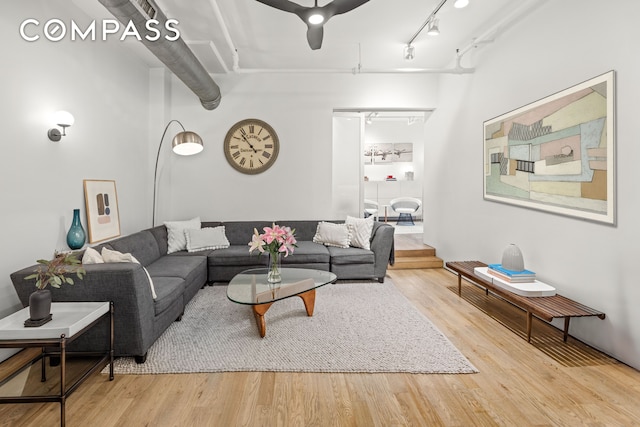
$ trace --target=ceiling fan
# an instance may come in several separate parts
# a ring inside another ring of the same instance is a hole
[[[259,2],[277,9],[296,14],[308,26],[307,39],[311,49],[316,50],[321,48],[323,37],[323,26],[331,17],[348,12],[356,8],[370,0],[335,0],[321,7],[318,6],[318,0],[315,0],[315,6],[309,7],[303,6],[288,0],[255,0]]]

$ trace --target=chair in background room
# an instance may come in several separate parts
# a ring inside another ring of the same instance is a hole
[[[378,215],[379,206],[377,202],[368,199],[364,199],[364,214],[365,218],[369,217],[370,216],[374,216],[374,219],[377,219]]]
[[[412,215],[420,209],[421,205],[421,200],[416,198],[408,197],[400,197],[394,199],[390,201],[390,205],[393,210],[394,211],[399,214],[397,225],[415,225]]]

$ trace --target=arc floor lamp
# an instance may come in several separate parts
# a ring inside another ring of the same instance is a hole
[[[183,130],[175,135],[172,141],[172,149],[175,154],[187,156],[197,154],[201,152],[204,148],[203,140],[197,133],[186,130],[180,121],[174,119],[174,120],[169,121],[165,128],[160,141],[155,164],[154,177],[153,204],[152,226],[155,227],[156,205],[157,179],[157,174],[159,158],[163,142],[170,125],[175,122],[180,125]]]

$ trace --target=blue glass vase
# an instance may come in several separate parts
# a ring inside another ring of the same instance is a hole
[[[67,234],[67,243],[69,247],[73,250],[79,249],[83,247],[86,239],[86,235],[81,223],[80,218],[80,210],[75,208],[73,212],[74,212],[72,224]]]

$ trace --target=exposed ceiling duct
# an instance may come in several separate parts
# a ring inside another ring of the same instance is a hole
[[[98,0],[123,24],[128,26],[131,21],[141,36],[141,42],[181,80],[197,95],[206,110],[213,110],[218,106],[221,100],[221,93],[219,88],[193,53],[181,38],[171,41],[175,33],[168,31],[167,18],[164,14],[152,0]],[[152,27],[161,33],[161,37],[151,42],[145,35],[150,33],[146,22],[154,18],[158,23]]]

